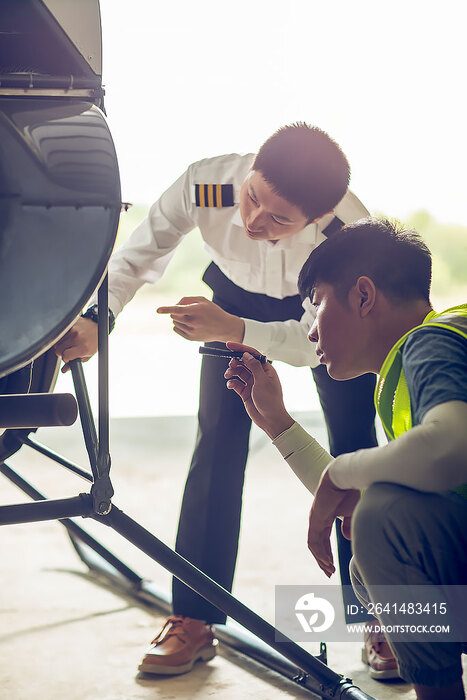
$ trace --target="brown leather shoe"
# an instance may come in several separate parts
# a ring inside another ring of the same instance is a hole
[[[376,619],[365,624],[371,629],[364,631],[364,647],[362,650],[362,661],[369,666],[369,674],[373,679],[380,680],[395,679],[400,678],[396,660],[388,643],[383,633],[379,631],[375,631],[375,627],[379,628],[380,624]]]
[[[189,672],[197,660],[207,661],[216,655],[218,642],[213,633],[210,626],[199,620],[175,615],[168,618],[159,634],[156,636],[138,668],[141,672],[154,674],[175,675]]]

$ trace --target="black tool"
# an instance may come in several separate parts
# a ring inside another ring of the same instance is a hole
[[[218,357],[241,359],[243,357],[244,351],[232,351],[228,349],[216,348],[203,346],[199,346],[199,353],[204,355],[208,355]],[[256,359],[264,364],[267,360],[267,356],[253,353],[249,353]]]

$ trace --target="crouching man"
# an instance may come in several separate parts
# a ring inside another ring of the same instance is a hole
[[[352,583],[360,600],[376,606],[380,589],[397,586],[461,587],[467,584],[467,304],[436,313],[430,305],[431,254],[418,235],[386,221],[369,218],[348,225],[312,252],[300,273],[299,288],[303,297],[309,297],[318,314],[308,336],[332,378],[343,381],[370,371],[379,376],[374,400],[389,440],[387,445],[332,457],[285,411],[278,375],[269,363],[262,364],[252,357],[253,348],[229,342],[230,349],[246,351],[241,361],[233,359],[226,373],[227,387],[239,393],[252,420],[266,432],[296,474],[315,496],[310,514],[308,546],[320,567],[329,577],[335,572],[330,543],[330,531],[336,517],[341,517],[343,534],[352,539],[353,555],[351,566]],[[464,698],[461,661],[462,645],[459,641],[401,641],[386,634],[398,662],[400,677],[414,684],[418,700],[458,700]],[[378,616],[386,626],[396,625],[402,618],[391,610]],[[467,596],[452,613],[456,618],[466,614]]]

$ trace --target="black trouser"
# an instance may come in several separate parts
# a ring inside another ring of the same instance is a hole
[[[202,357],[197,440],[185,488],[180,517],[175,550],[229,591],[231,590],[237,554],[242,502],[242,494],[251,422],[240,399],[235,392],[227,389],[224,373],[228,365],[227,358]],[[325,367],[317,367],[313,372],[328,430],[332,455],[376,445],[373,397],[375,377],[370,374],[348,382],[337,382],[329,378]],[[225,310],[238,316],[265,322],[298,319],[304,314],[299,295],[278,299],[245,291],[228,280],[215,265],[211,263],[202,279],[214,290],[213,301]],[[219,624],[225,623],[225,615],[176,579],[173,579],[173,605],[174,613]],[[341,537],[338,541],[342,582],[350,586],[348,567],[351,556],[350,544]]]

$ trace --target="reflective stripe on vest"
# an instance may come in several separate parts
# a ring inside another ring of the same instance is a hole
[[[412,329],[398,340],[388,354],[383,364],[375,390],[375,406],[388,438],[392,440],[407,432],[412,426],[412,415],[410,397],[402,365],[402,348],[409,335],[416,330],[430,326],[441,327],[458,334],[467,339],[467,304],[452,307],[440,313],[432,311],[427,315],[422,324]],[[467,484],[452,489],[467,498]]]

